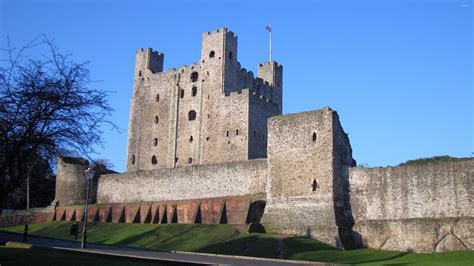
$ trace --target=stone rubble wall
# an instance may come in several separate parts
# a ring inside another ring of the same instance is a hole
[[[34,208],[27,210],[5,211],[0,216],[0,227],[8,227],[26,224],[31,224],[40,223],[52,220],[54,215],[54,207],[46,207],[44,208]]]
[[[199,165],[169,169],[163,169],[148,171],[131,172],[122,174],[113,174],[101,176],[99,179],[97,198],[97,203],[116,203],[171,200],[183,200],[201,198],[237,196],[256,194],[264,193],[267,179],[267,166],[266,159],[258,159],[248,161],[227,163],[223,164]]]
[[[473,203],[474,159],[460,159],[452,161],[427,163],[422,165],[411,165],[381,168],[350,168],[350,192],[351,206],[355,222],[354,230],[359,234],[364,245],[375,248],[424,252],[473,249],[474,243],[474,212]]]
[[[427,253],[460,250],[472,250],[474,247],[474,219],[471,217],[463,218],[428,218],[406,219],[390,220],[386,219],[382,220],[365,220],[357,221],[353,229],[360,235],[365,246],[379,249]]]
[[[321,110],[273,117],[268,120],[268,169],[267,206],[261,223],[270,231],[287,234],[309,235],[323,242],[336,246],[341,246],[341,241],[339,237],[334,208],[335,191],[333,187],[334,179],[340,178],[334,173],[334,124],[333,119],[338,119],[334,111],[329,108],[325,108]]]

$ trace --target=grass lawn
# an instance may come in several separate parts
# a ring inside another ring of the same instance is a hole
[[[345,251],[337,249],[313,239],[305,237],[285,237],[269,234],[240,234],[232,225],[172,224],[167,225],[147,224],[134,224],[98,223],[88,229],[88,242],[119,245],[152,249],[188,251],[220,254],[303,260],[311,260],[323,262],[360,264],[365,265],[398,264],[435,265],[474,265],[474,251],[464,251],[428,254],[424,254],[390,251],[385,251],[367,248]],[[69,229],[72,222],[48,222],[46,223],[30,225],[30,234],[34,235],[73,240],[73,237],[69,235]],[[0,230],[19,233],[23,232],[23,226],[1,228]]]
[[[0,247],[0,265],[73,265],[115,265],[121,266],[132,265],[137,265],[141,266],[152,265],[166,265],[158,263],[138,261],[133,259],[119,258],[99,256],[97,255],[72,253],[65,251],[37,247],[33,247],[24,244],[18,245],[12,244],[14,245],[9,245]]]

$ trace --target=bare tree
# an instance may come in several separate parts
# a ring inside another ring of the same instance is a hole
[[[80,154],[86,156],[94,151],[93,146],[102,144],[102,124],[108,124],[114,129],[118,129],[108,118],[113,110],[108,104],[106,91],[90,87],[91,83],[87,66],[88,62],[76,63],[72,60],[70,55],[64,55],[58,52],[58,48],[49,40],[44,37],[38,38],[17,51],[8,42],[8,48],[2,50],[5,56],[0,67],[0,198],[0,208],[4,207],[6,196],[29,176],[28,171],[34,167],[35,160],[38,156],[51,162],[64,150],[75,150]],[[37,46],[46,47],[49,51],[47,55],[39,59],[24,56],[24,52]]]

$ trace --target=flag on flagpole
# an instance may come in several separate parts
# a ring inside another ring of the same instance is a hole
[[[268,25],[264,28],[270,32],[272,32],[272,25],[270,25],[272,24]]]

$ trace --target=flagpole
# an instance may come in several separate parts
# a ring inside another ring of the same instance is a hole
[[[269,56],[269,60],[271,64],[272,61],[272,28],[270,24],[270,45]]]

